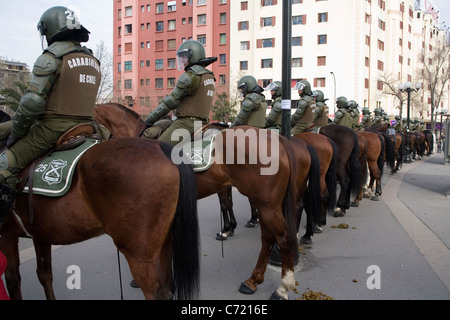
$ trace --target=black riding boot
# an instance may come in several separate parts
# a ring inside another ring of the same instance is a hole
[[[15,190],[8,186],[4,185],[0,185],[0,229],[1,229],[3,225],[6,218],[7,213],[9,212],[14,201],[16,194],[16,190]]]

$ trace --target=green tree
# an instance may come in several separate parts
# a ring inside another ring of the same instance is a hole
[[[236,118],[237,114],[237,110],[235,108],[238,102],[234,101],[230,101],[227,93],[223,92],[224,93],[217,94],[217,99],[216,99],[212,108],[213,115],[212,120],[223,122],[223,123],[234,122]]]
[[[17,109],[19,107],[20,101],[25,92],[29,82],[25,80],[22,76],[19,81],[13,82],[14,88],[5,88],[0,90],[0,93],[5,99],[0,101],[0,106],[4,106],[4,111],[10,114],[14,113]]]

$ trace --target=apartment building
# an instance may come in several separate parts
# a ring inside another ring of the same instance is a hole
[[[238,99],[236,84],[242,76],[251,74],[263,88],[272,81],[281,80],[282,72],[282,14],[283,0],[181,0],[171,1],[115,0],[115,81],[117,88],[115,95],[117,99],[146,113],[155,107],[165,94],[169,93],[180,73],[176,69],[174,63],[176,49],[186,39],[195,39],[204,43],[208,56],[216,56],[220,60],[211,67],[217,78],[216,86],[219,92],[227,92],[231,99]],[[394,84],[420,81],[418,55],[425,50],[432,52],[440,41],[445,41],[446,33],[438,28],[437,8],[430,9],[430,0],[292,0],[292,75],[291,88],[301,79],[307,79],[314,89],[321,89],[333,107],[336,97],[343,96],[358,102],[361,107],[382,108],[390,115],[400,114],[399,100],[385,93],[387,80]],[[430,95],[425,88],[418,93],[422,105],[413,110],[413,116],[429,119]],[[294,109],[298,98],[298,92],[291,91],[292,103]],[[448,87],[444,107],[448,105]],[[270,100],[270,94],[266,92],[266,98]],[[406,115],[406,104],[402,113]]]
[[[183,41],[191,39],[197,40],[204,44],[207,57],[217,57],[218,61],[209,67],[214,73],[216,77],[216,92],[228,92],[228,84],[229,66],[228,62],[229,50],[229,0],[187,0],[165,1],[139,0],[114,0],[114,101],[119,102],[133,108],[139,114],[146,115],[155,108],[164,97],[172,91],[180,74],[176,66],[176,51]]]

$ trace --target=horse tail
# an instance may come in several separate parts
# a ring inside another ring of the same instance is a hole
[[[377,165],[380,171],[380,175],[384,174],[383,173],[384,165],[384,159],[385,143],[387,139],[380,135],[378,135],[381,144],[381,148],[380,153],[377,160]]]
[[[282,207],[283,215],[286,221],[287,225],[287,229],[289,234],[289,238],[293,240],[298,239],[296,238],[297,228],[296,218],[297,210],[297,205],[299,194],[299,186],[296,185],[296,180],[298,176],[298,171],[297,164],[294,152],[290,143],[288,139],[280,135],[280,140],[281,144],[286,152],[288,156],[290,169],[290,174],[289,179],[283,201]]]
[[[359,160],[359,142],[357,134],[353,130],[348,131],[352,133],[354,142],[352,151],[350,156],[349,161],[348,171],[350,180],[351,194],[356,196],[359,192],[361,187],[362,179],[361,172],[361,168]]]
[[[330,165],[326,173],[325,178],[328,193],[327,204],[326,202],[328,212],[332,212],[336,206],[337,198],[337,177],[336,173],[337,163],[337,147],[335,143],[330,138],[328,140],[332,146],[333,153]]]
[[[172,229],[173,245],[173,275],[177,298],[183,300],[198,298],[200,271],[200,241],[197,211],[197,187],[196,178],[192,167],[187,161],[183,161],[178,167],[180,178],[180,186],[178,202]],[[160,142],[160,146],[165,155],[170,159],[173,147],[167,143]]]
[[[401,134],[401,142],[398,153],[399,153],[398,158],[398,162],[401,167],[403,163],[403,158],[405,154],[406,140],[405,136],[402,132],[398,132]]]
[[[395,169],[395,142],[391,140],[388,134],[384,133],[382,133],[385,141],[386,161],[387,164],[392,170]]]
[[[308,188],[307,186],[308,200],[309,212],[312,213],[313,219],[315,223],[320,223],[321,205],[321,199],[320,176],[320,164],[318,156],[316,151],[314,147],[310,145],[306,145],[310,154],[311,159],[311,163],[309,173]]]

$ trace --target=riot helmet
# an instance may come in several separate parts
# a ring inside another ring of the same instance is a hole
[[[57,41],[62,41],[67,40],[71,41],[86,42],[88,41],[90,32],[82,26],[77,16],[74,11],[66,7],[60,6],[55,6],[45,11],[39,21],[37,27],[42,39],[42,46],[44,37],[46,38],[48,46]]]
[[[239,80],[238,87],[237,87],[241,97],[242,98],[248,93],[255,92],[260,93],[264,91],[264,89],[260,87],[257,83],[256,79],[252,76],[248,75],[243,77]]]
[[[299,80],[301,81],[297,82],[294,88],[294,89],[298,91],[303,90],[303,94],[311,95],[311,86],[309,82],[305,80]]]
[[[183,70],[187,66],[196,63],[205,58],[205,50],[203,45],[199,42],[195,40],[187,40],[181,44],[176,53],[177,57],[177,65],[179,71]]]
[[[324,102],[328,100],[328,98],[324,98],[324,93],[320,90],[314,90],[317,94],[316,101],[319,102]]]
[[[364,115],[369,114],[371,113],[369,109],[370,108],[364,107],[362,110],[362,112]]]
[[[338,108],[347,108],[348,106],[348,102],[347,98],[346,98],[342,96],[336,99],[336,103]]]
[[[378,108],[375,108],[374,111],[375,115],[380,116],[382,111]]]
[[[273,81],[275,82],[271,82],[265,89],[266,91],[270,91],[272,93],[273,90],[274,92],[274,94],[272,94],[272,98],[274,99],[281,96],[282,94],[282,83],[279,81]]]

